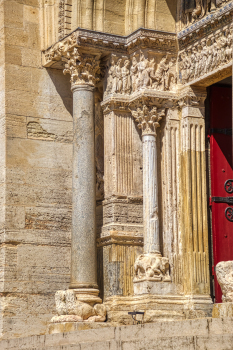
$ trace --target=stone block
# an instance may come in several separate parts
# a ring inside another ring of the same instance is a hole
[[[222,303],[214,304],[214,305],[212,313],[212,317],[214,318],[233,317],[233,302],[224,302],[226,303]]]

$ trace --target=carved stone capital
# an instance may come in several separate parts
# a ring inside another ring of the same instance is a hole
[[[71,51],[67,51],[65,55],[62,58],[65,63],[65,67],[63,71],[64,74],[71,74],[71,81],[72,87],[79,85],[85,85],[94,86],[98,83],[100,74],[100,59],[96,56],[88,55],[80,53],[75,46]]]
[[[136,123],[138,124],[138,128],[142,130],[142,135],[152,135],[156,136],[157,135],[156,131],[158,127],[160,127],[159,121],[161,120],[164,115],[165,117],[165,108],[158,110],[156,106],[150,107],[145,104],[141,104],[141,105],[131,110],[132,115],[135,119]]]

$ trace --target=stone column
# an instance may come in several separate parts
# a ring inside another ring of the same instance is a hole
[[[94,136],[94,86],[98,78],[99,68],[99,60],[93,56],[80,54],[76,47],[65,56],[66,62],[64,74],[69,73],[71,76],[71,87],[73,94],[73,130],[74,134],[73,145],[73,167],[72,186],[73,190],[72,205],[72,229],[71,252],[71,278],[70,289],[66,291],[57,291],[55,298],[58,317],[53,318],[52,322],[83,321],[104,321],[106,314],[105,306],[101,305],[102,301],[98,296],[99,292],[97,284],[96,232],[96,182]]]
[[[156,129],[160,126],[159,122],[165,114],[165,109],[157,110],[157,107],[147,107],[146,105],[142,105],[135,110],[132,110],[132,114],[138,124],[138,126],[142,131],[143,153],[143,213],[144,235],[144,253],[138,257],[135,263],[134,294],[148,293],[148,284],[139,282],[164,282],[171,281],[169,273],[169,262],[167,258],[162,257],[160,248],[159,227],[158,193],[157,162]],[[160,293],[157,289],[155,292]]]
[[[70,289],[81,289],[85,288],[97,289],[96,250],[96,198],[95,194],[96,190],[95,158],[94,141],[94,87],[89,85],[78,85],[72,84],[73,100],[73,130],[74,134],[73,147],[72,202],[72,230],[71,253],[71,278]]]

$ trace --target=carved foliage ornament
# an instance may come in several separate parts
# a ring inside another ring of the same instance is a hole
[[[61,58],[65,61],[65,68],[63,71],[64,74],[71,74],[71,85],[78,85],[87,84],[91,86],[95,86],[95,85],[100,79],[100,62],[99,58],[94,56],[81,54],[75,46],[72,51],[66,52],[66,56]]]
[[[137,123],[140,130],[141,128],[142,132],[142,135],[155,135],[156,137],[156,129],[160,126],[159,122],[165,114],[165,109],[162,109],[158,110],[157,107],[148,107],[148,106],[144,104],[134,109],[131,110],[132,115]]]

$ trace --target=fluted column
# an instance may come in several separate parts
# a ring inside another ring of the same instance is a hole
[[[159,229],[158,204],[158,190],[157,167],[157,162],[156,129],[160,126],[159,122],[165,114],[165,109],[158,111],[156,107],[149,108],[145,105],[143,105],[132,111],[132,114],[142,132],[143,152],[143,214],[144,236],[144,253],[147,254],[153,253],[160,256],[161,254],[160,250]]]
[[[144,253],[138,257],[135,263],[134,294],[143,294],[148,291],[148,285],[143,282],[166,282],[171,281],[169,273],[169,263],[168,259],[162,256],[160,248],[159,223],[158,192],[157,163],[157,158],[156,131],[159,126],[159,122],[165,114],[165,109],[158,110],[157,107],[148,107],[145,105],[141,105],[132,111],[132,114],[138,126],[142,131],[143,153],[143,213],[144,235]]]
[[[160,254],[159,226],[158,209],[158,191],[157,168],[157,154],[156,139],[156,135],[150,134],[142,134],[143,150],[143,213],[144,235],[144,253],[155,253]]]
[[[73,93],[73,163],[72,186],[72,228],[71,251],[71,276],[70,289],[66,291],[57,291],[55,298],[57,311],[59,316],[52,319],[52,322],[95,321],[104,321],[106,316],[106,311],[99,296],[97,281],[96,232],[96,182],[94,138],[94,86],[98,80],[99,70],[99,61],[97,57],[80,53],[76,47],[71,51],[63,51],[63,58],[66,62],[64,72],[71,75],[71,89]]]

